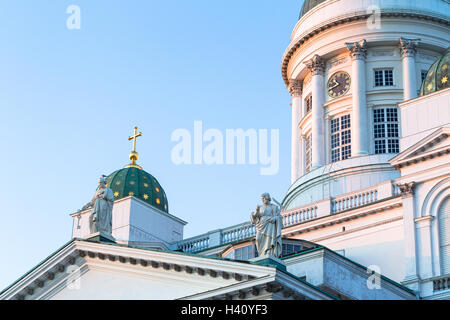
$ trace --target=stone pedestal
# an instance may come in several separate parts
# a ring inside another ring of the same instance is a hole
[[[250,262],[257,265],[270,266],[286,271],[286,266],[283,260],[282,260],[271,255],[263,255],[255,258],[249,259],[249,263]]]
[[[112,235],[104,233],[105,232],[97,232],[88,235],[84,238],[87,240],[91,240],[98,241],[111,242],[115,243],[115,239]]]

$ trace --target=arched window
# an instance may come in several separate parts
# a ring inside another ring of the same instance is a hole
[[[450,274],[450,197],[447,197],[442,203],[439,209],[439,241],[440,245],[441,267],[441,275]]]

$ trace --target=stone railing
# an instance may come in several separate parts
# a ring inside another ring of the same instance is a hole
[[[367,190],[359,191],[356,193],[352,193],[337,197],[332,200],[332,205],[331,209],[332,213],[337,213],[346,210],[358,207],[372,203],[378,200],[378,190],[375,188]]]
[[[387,181],[373,187],[342,195],[335,198],[329,198],[306,205],[281,212],[284,228],[293,226],[311,220],[339,213],[346,210],[353,209],[384,199],[400,195],[400,189],[391,181]],[[205,234],[183,240],[173,245],[185,252],[197,252],[255,236],[256,232],[256,227],[249,222],[246,222],[226,228],[215,230]]]
[[[434,292],[439,291],[450,289],[450,276],[446,276],[436,279],[433,280],[433,290]]]
[[[245,239],[249,237],[254,236],[256,233],[256,227],[249,222],[247,222],[235,226],[229,227],[225,229],[222,229],[222,236],[221,243],[227,243]]]
[[[317,218],[318,216],[318,205],[321,205],[319,204],[312,204],[314,205],[310,205],[297,208],[287,211],[282,213],[283,219],[283,226],[286,227],[300,223]]]
[[[203,250],[208,248],[209,246],[209,234],[204,235],[204,234],[199,236],[183,240],[177,243],[177,249],[181,249],[184,252],[194,252]]]

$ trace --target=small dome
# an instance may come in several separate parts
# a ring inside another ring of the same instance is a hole
[[[433,64],[428,71],[426,76],[421,86],[420,93],[421,96],[450,87],[449,74],[448,70],[450,62],[450,47],[444,55],[435,62]]]
[[[316,6],[326,1],[327,0],[305,0],[300,13],[299,19],[301,19],[305,14]]]
[[[158,209],[168,213],[168,201],[165,192],[157,180],[150,174],[138,167],[126,167],[112,173],[105,179],[108,186],[112,191],[116,200],[129,196],[133,196],[138,198]]]

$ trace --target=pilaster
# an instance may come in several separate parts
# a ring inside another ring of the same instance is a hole
[[[323,109],[324,99],[324,73],[325,65],[323,60],[320,56],[316,54],[309,60],[304,63],[311,73],[312,77],[311,81],[312,87],[312,112],[311,116],[312,120],[312,162],[311,167],[312,169],[320,167],[325,164],[324,135],[324,113]]]
[[[366,131],[368,127],[368,117],[366,95],[366,67],[365,62],[367,54],[367,43],[365,39],[358,42],[346,43],[352,62],[352,97],[353,101],[352,116],[351,122],[352,122],[351,132],[352,140],[351,144],[352,152],[352,157],[356,156],[367,155],[369,152],[368,136]]]
[[[296,179],[300,176],[301,166],[301,140],[300,129],[298,125],[302,115],[302,101],[303,81],[292,79],[289,83],[288,89],[292,97],[291,134],[291,183],[295,182]]]
[[[400,50],[402,58],[403,77],[403,84],[404,100],[408,100],[416,98],[418,89],[417,87],[416,66],[415,60],[416,50],[420,39],[407,39],[402,37],[399,39],[400,43]]]

